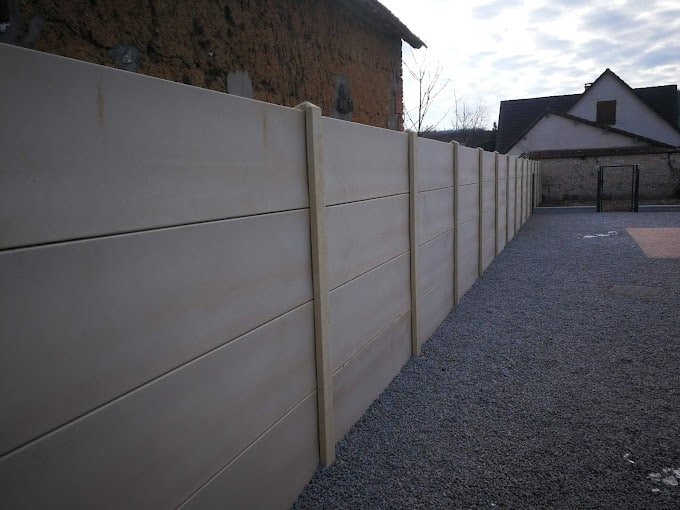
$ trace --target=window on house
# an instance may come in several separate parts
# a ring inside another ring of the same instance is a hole
[[[610,101],[601,101],[597,102],[597,122],[599,123],[608,124],[612,125],[616,123],[616,100]]]

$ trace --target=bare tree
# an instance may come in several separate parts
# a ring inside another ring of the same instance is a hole
[[[454,89],[454,116],[452,124],[452,128],[457,131],[462,130],[470,131],[484,129],[488,120],[488,108],[480,100],[475,106],[471,106],[461,98],[459,98]]]
[[[427,58],[426,52],[419,61],[412,52],[411,64],[405,61],[404,66],[408,74],[417,82],[419,91],[417,107],[409,110],[405,110],[405,121],[408,128],[417,132],[431,131],[436,129],[437,125],[448,115],[449,109],[443,114],[439,120],[433,123],[426,124],[426,118],[432,107],[436,98],[450,85],[450,79],[442,79],[442,68],[439,61],[432,67]]]
[[[454,139],[463,145],[472,146],[476,145],[495,146],[495,130],[488,131],[486,127],[488,120],[488,109],[480,100],[476,105],[472,106],[457,95],[454,89],[454,101],[451,128],[454,134]]]

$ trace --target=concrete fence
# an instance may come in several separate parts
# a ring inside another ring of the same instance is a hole
[[[0,493],[6,508],[286,508],[320,465],[333,462],[335,445],[425,341],[531,214],[531,180],[540,174],[535,162],[322,117],[313,104],[290,109],[0,44],[0,116],[0,194]]]

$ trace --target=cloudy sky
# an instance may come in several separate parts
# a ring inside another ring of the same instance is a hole
[[[497,120],[500,100],[583,92],[584,83],[594,81],[608,66],[632,87],[680,83],[680,0],[470,0],[466,1],[436,0],[380,0],[428,45],[428,49],[414,51],[405,43],[403,57],[407,64],[426,59],[431,70],[439,62],[443,71],[441,80],[450,80],[448,87],[438,98],[426,122],[433,123],[444,117],[437,128],[446,129],[452,126],[451,107],[454,102],[454,91],[459,100],[473,107],[482,102],[488,109],[487,126]],[[404,71],[405,107],[409,110],[417,105],[417,85]]]

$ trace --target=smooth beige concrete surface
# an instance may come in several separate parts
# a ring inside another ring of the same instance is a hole
[[[450,230],[445,233],[426,243],[419,248],[419,253],[417,273],[417,279],[419,295],[422,296],[431,289],[439,282],[445,278],[452,281],[454,239],[453,230]]]
[[[421,346],[419,342],[418,325],[418,303],[419,291],[416,283],[417,279],[418,255],[419,251],[418,247],[417,228],[419,222],[418,191],[418,174],[417,159],[416,155],[418,146],[418,134],[415,132],[408,132],[409,178],[409,252],[410,258],[409,265],[411,316],[411,354],[418,357],[421,353]]]
[[[499,181],[504,180],[508,178],[508,161],[509,157],[505,155],[498,155],[498,177]]]
[[[492,211],[495,207],[495,183],[493,180],[483,182],[482,193],[482,201],[483,199],[482,207],[482,211]]]
[[[520,207],[521,211],[520,218],[520,226],[524,225],[527,219],[527,163],[526,159],[522,159],[522,173],[520,197],[521,202]]]
[[[502,178],[504,179],[499,179],[498,186],[498,202],[499,206],[505,206],[507,202],[507,178]],[[503,210],[503,216],[505,216],[505,210]]]
[[[328,270],[331,290],[359,275],[409,250],[409,195],[404,195],[393,196],[327,207]]]
[[[301,111],[7,45],[0,45],[0,60],[9,72],[0,73],[0,110],[3,116],[0,125],[0,188],[2,195],[0,202],[0,248],[4,248],[147,229],[306,207],[308,203],[305,156],[304,117]]]
[[[461,225],[459,229],[460,235],[460,247],[459,254],[462,260],[470,256],[477,256],[479,247],[478,226],[478,222],[475,220],[471,220]]]
[[[309,200],[310,242],[313,291],[315,357],[317,394],[319,455],[322,466],[329,466],[335,459],[335,446],[333,429],[332,376],[330,367],[329,280],[327,238],[327,211],[324,201],[324,173],[321,163],[322,144],[321,129],[322,118],[320,108],[306,101],[297,107],[305,112],[305,127]]]
[[[521,169],[522,165],[522,160],[518,159],[516,162],[515,193],[515,234],[521,226],[522,202],[522,191],[521,187],[522,181],[522,173]]]
[[[418,138],[416,149],[416,165],[418,169],[417,176],[417,188],[420,192],[425,191],[453,186],[453,151],[452,144],[423,138]]]
[[[409,192],[408,170],[408,137],[407,133],[373,127],[324,117],[322,124],[322,136],[323,140],[322,163],[325,174],[325,201],[327,205],[337,204]]]
[[[460,265],[460,273],[458,293],[459,293],[459,299],[469,290],[478,278],[478,257],[476,253],[474,254],[476,255],[467,257],[461,260]]]
[[[226,508],[255,510],[288,509],[314,474],[319,462],[318,450],[316,392],[302,402],[250,446],[184,504],[179,508],[205,510],[209,509],[222,510]]]
[[[0,405],[6,417],[0,420],[0,452],[5,452],[55,427],[312,299],[308,210],[301,210],[76,242],[2,252],[0,256],[0,280],[10,292],[0,293],[0,338],[13,340],[0,357],[0,387],[13,389],[0,393]]]
[[[508,242],[514,238],[515,232],[515,225],[516,219],[515,215],[516,211],[516,181],[515,177],[508,178],[508,203],[506,204],[507,218],[507,238]]]
[[[460,226],[459,233],[460,244],[458,252],[460,260],[458,261],[459,275],[459,285],[458,289],[459,299],[469,289],[478,277],[479,267],[478,265],[479,255],[478,223],[476,219],[467,222]]]
[[[462,186],[478,183],[479,171],[479,150],[459,145],[459,162],[458,173],[459,185]]]
[[[508,178],[513,178],[513,180],[516,176],[516,162],[517,158],[509,155],[508,160]]]
[[[436,190],[418,193],[417,202],[418,209],[417,218],[417,241],[419,246],[441,234],[453,228],[453,192],[452,188],[444,188]]]
[[[507,242],[508,202],[508,191],[509,181],[506,177],[506,179],[499,180],[498,187],[498,207],[496,211],[496,229],[497,237],[496,246],[498,255],[503,250]]]
[[[410,254],[407,252],[332,291],[330,295],[331,357],[331,366],[334,373],[380,331],[410,306]]]
[[[454,300],[453,291],[453,282],[451,278],[446,278],[441,281],[421,297],[420,302],[420,313],[419,317],[421,324],[419,329],[421,336],[421,342],[423,343],[429,339],[436,329],[452,309]],[[453,269],[452,265],[448,268],[450,273]]]
[[[482,182],[493,181],[495,180],[495,159],[496,153],[494,152],[483,151],[482,158]]]
[[[333,376],[336,425],[335,426],[336,440],[340,440],[361,417],[374,400],[378,397],[411,356],[411,334],[410,311],[408,309],[381,331],[338,372]]]
[[[495,212],[493,208],[489,208],[482,212],[482,240],[493,239],[495,232]]]
[[[7,508],[171,508],[182,502],[282,416],[315,391],[313,321],[312,303],[303,306],[74,422],[0,460],[0,493]]]
[[[495,257],[495,237],[496,233],[495,228],[495,213],[493,209],[485,211],[482,215],[482,236],[481,240],[482,246],[481,256],[482,266],[482,271],[484,271]]]
[[[485,271],[493,261],[495,257],[495,243],[493,235],[491,238],[484,241],[482,247],[482,270]]]
[[[462,224],[474,219],[478,218],[479,212],[479,188],[478,184],[470,184],[468,185],[460,186],[458,194],[459,202],[459,206],[457,210],[459,213],[458,224]]]

